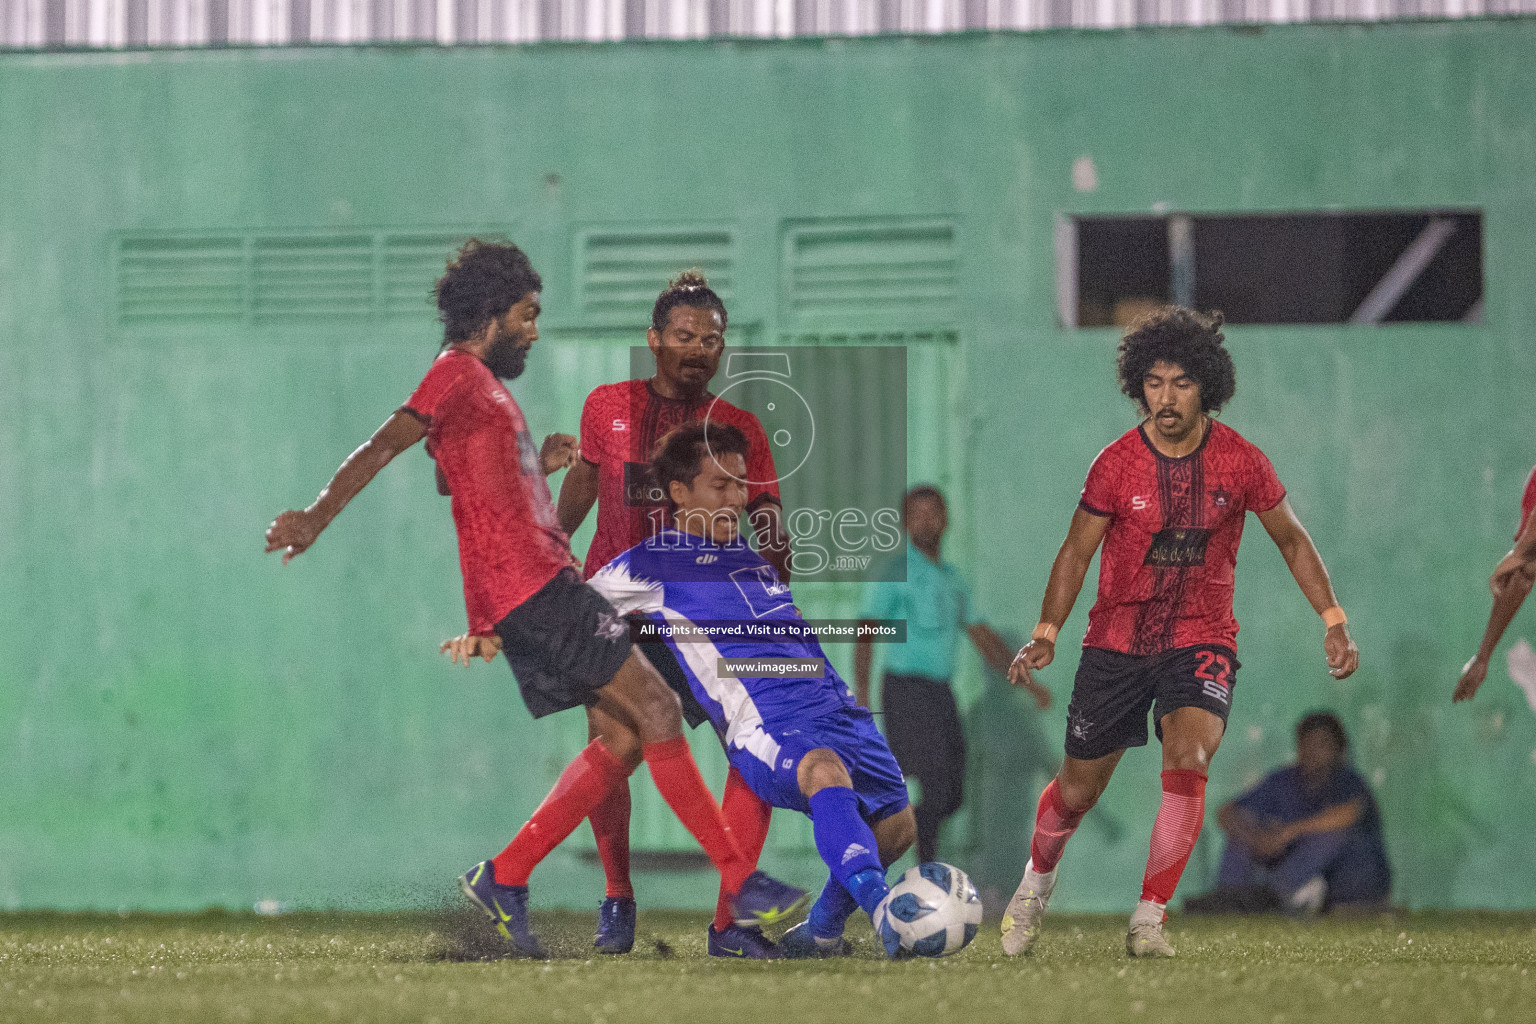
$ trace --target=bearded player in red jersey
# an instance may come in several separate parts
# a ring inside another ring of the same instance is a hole
[[[1234,567],[1246,513],[1254,510],[1326,629],[1323,646],[1331,675],[1342,680],[1355,670],[1359,658],[1319,554],[1291,508],[1268,458],[1235,431],[1212,418],[1235,391],[1235,372],[1220,329],[1221,318],[1174,307],[1155,312],[1128,329],[1118,349],[1120,389],[1137,403],[1146,419],[1097,455],[1063,545],[1052,566],[1039,623],[1009,671],[1016,684],[1052,662],[1058,632],[1071,612],[1095,552],[1103,542],[1098,589],[1071,698],[1063,768],[1040,797],[1029,865],[1002,921],[1003,947],[1010,956],[1028,952],[1036,941],[1065,843],[1105,789],[1125,749],[1147,743],[1147,714],[1152,710],[1163,752],[1162,793],[1140,900],[1130,920],[1126,951],[1133,957],[1167,957],[1175,953],[1162,932],[1164,914],[1202,826],[1207,769],[1224,733],[1237,671],[1233,609]]]
[[[455,661],[504,653],[534,718],[576,706],[601,707],[605,727],[563,772],[557,783],[502,853],[475,866],[458,881],[466,894],[489,915],[501,935],[528,956],[546,955],[528,922],[528,878],[535,866],[587,816],[595,804],[644,760],[664,798],[720,871],[738,916],[748,923],[804,899],[804,891],[769,879],[738,851],[683,738],[679,699],[630,642],[626,626],[609,603],[581,581],[544,477],[574,460],[576,443],[567,435],[553,435],[535,452],[523,413],[501,380],[518,377],[537,335],[541,280],[525,255],[516,246],[469,241],[436,285],[437,302],[445,329],[444,349],[409,400],[345,462],[309,509],[281,513],[267,531],[267,551],[284,550],[284,563],[307,549],[348,502],[394,457],[424,438],[452,501],[470,632],[442,645]]]
[[[1485,680],[1492,655],[1509,624],[1536,582],[1536,508],[1536,469],[1533,469],[1525,488],[1521,505],[1520,526],[1516,533],[1516,546],[1499,564],[1491,580],[1494,602],[1482,641],[1477,652],[1464,667],[1453,693],[1453,702],[1471,699]]]
[[[581,418],[580,457],[563,480],[558,507],[560,526],[573,535],[596,502],[597,528],[583,567],[588,580],[616,556],[645,540],[667,524],[669,501],[652,476],[651,459],[659,439],[681,424],[705,419],[738,427],[749,440],[747,517],[756,531],[762,556],[775,566],[781,579],[789,580],[788,545],[782,533],[777,475],[768,439],[758,417],[710,394],[708,387],[719,369],[728,320],[725,304],[701,274],[689,271],[668,284],[655,301],[647,343],[657,362],[655,376],[599,386],[588,395]],[[629,869],[630,792],[627,780],[621,780],[589,815],[605,876],[605,891],[594,946],[603,953],[628,953],[634,945],[636,907]],[[772,808],[753,793],[733,766],[727,776],[721,812],[743,856],[755,863],[766,838]],[[761,932],[734,926],[729,893],[722,889],[707,943],[711,955],[768,959],[776,950]],[[641,641],[640,648],[679,694],[687,723],[694,727],[708,720],[668,647],[661,641]],[[588,708],[589,733],[596,737],[604,728],[601,708]]]

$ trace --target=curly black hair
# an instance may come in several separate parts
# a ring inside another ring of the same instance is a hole
[[[716,311],[720,314],[722,331],[729,321],[723,299],[708,284],[705,277],[701,271],[694,269],[685,271],[669,283],[666,289],[661,292],[654,304],[651,327],[658,332],[665,331],[672,309],[683,306]]]
[[[523,251],[511,243],[470,238],[458,251],[434,289],[440,320],[444,326],[444,346],[469,340],[529,294],[542,289],[542,280]]]
[[[1153,365],[1161,360],[1175,364],[1199,384],[1202,412],[1215,413],[1231,399],[1235,391],[1235,369],[1220,329],[1224,322],[1221,312],[1205,314],[1181,306],[1167,306],[1141,317],[1128,327],[1117,349],[1117,368],[1121,390],[1145,412],[1144,380]]]

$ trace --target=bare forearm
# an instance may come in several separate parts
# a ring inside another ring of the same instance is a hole
[[[1081,591],[1092,557],[1084,558],[1064,545],[1053,563],[1042,605],[1040,621],[1060,627],[1066,622]]]
[[[1533,587],[1533,577],[1518,573],[1511,583],[1494,600],[1489,620],[1478,651],[1478,657],[1485,661],[1490,659],[1508,626]]]
[[[873,648],[872,641],[863,637],[856,638],[854,657],[855,695],[858,703],[865,707],[869,707],[870,679],[873,657]]]
[[[1329,575],[1315,546],[1307,532],[1298,525],[1293,535],[1280,548],[1288,567],[1303,593],[1316,613],[1320,614],[1338,603]]]
[[[561,530],[570,536],[580,527],[596,501],[599,487],[599,468],[579,458],[568,471],[562,482],[558,499],[557,516]]]
[[[1013,657],[1013,653],[1002,639],[991,627],[984,624],[979,624],[968,628],[967,632],[981,657],[993,670],[1001,674],[1006,674],[1010,663]]]
[[[377,438],[370,438],[344,461],[310,507],[327,524],[334,519],[351,500],[393,459],[397,452],[379,444]]]
[[[1336,831],[1349,828],[1358,822],[1363,812],[1363,802],[1357,799],[1346,803],[1330,807],[1308,818],[1292,823],[1288,828],[1289,833],[1294,837],[1324,832]]]

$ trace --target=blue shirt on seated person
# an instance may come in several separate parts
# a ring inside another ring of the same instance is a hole
[[[1216,893],[1267,888],[1286,910],[1303,914],[1328,908],[1386,906],[1390,894],[1391,874],[1383,842],[1380,812],[1367,784],[1346,760],[1347,737],[1337,715],[1320,711],[1304,717],[1297,727],[1297,762],[1268,774],[1256,787],[1220,808],[1218,820],[1227,837]]]

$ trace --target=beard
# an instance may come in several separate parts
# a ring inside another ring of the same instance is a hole
[[[487,355],[486,364],[496,377],[505,380],[513,380],[522,374],[525,368],[528,349],[517,344],[514,338],[503,338],[492,345]]]

